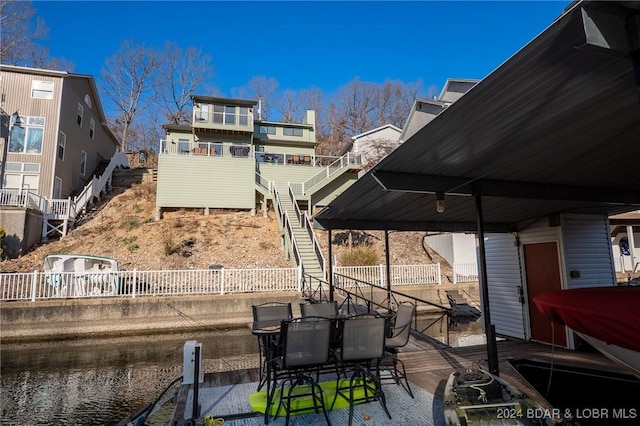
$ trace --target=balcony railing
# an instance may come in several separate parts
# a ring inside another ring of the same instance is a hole
[[[193,142],[170,139],[160,140],[160,153],[164,154],[187,155],[217,157],[226,157],[253,158],[253,146],[246,144],[239,144],[216,142]]]

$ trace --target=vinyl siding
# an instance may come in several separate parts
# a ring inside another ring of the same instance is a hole
[[[527,333],[528,327],[524,310],[524,306],[520,303],[518,286],[522,286],[519,252],[514,234],[486,234],[485,242],[491,322],[495,325],[496,333],[517,338],[527,339]]]
[[[252,158],[214,157],[215,158],[193,156],[161,155],[159,159],[158,170],[159,168],[156,201],[157,207],[216,208],[227,208],[250,209],[255,208],[255,164]]]
[[[562,219],[562,223],[566,270],[567,288],[603,286],[609,286],[616,285],[616,281],[608,220],[606,216],[583,215],[565,215]],[[570,271],[579,271],[580,278],[571,278]]]
[[[53,171],[55,163],[52,159],[55,154],[57,146],[58,113],[62,88],[62,79],[58,77],[19,72],[8,72],[2,71],[2,81],[6,95],[6,103],[3,107],[9,116],[18,110],[21,116],[36,116],[45,117],[45,124],[41,154],[21,154],[7,153],[6,161],[20,163],[40,163],[40,174],[38,186],[38,194],[47,197],[51,197],[53,188]],[[31,98],[31,89],[33,80],[54,82],[52,100]]]

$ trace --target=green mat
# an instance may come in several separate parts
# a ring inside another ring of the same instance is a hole
[[[291,404],[292,410],[297,410],[290,415],[308,414],[314,412],[312,396],[308,395],[303,397],[292,399]],[[336,394],[336,380],[318,383],[322,389],[325,409],[330,410]],[[251,394],[249,398],[249,403],[253,411],[263,413],[265,412],[267,403],[265,390]],[[275,417],[280,400],[280,394],[281,390],[279,387],[275,392],[274,401],[270,408],[270,415]],[[334,409],[349,407],[349,401],[343,397],[339,395],[333,406]],[[293,394],[302,394],[310,392],[310,385],[302,385],[294,388]],[[359,399],[364,397],[364,390],[362,386],[358,386],[354,391],[354,399]],[[339,385],[344,393],[348,392],[349,379],[341,379]],[[286,412],[282,406],[277,416],[285,416]],[[353,380],[355,385],[362,385],[362,379]],[[284,393],[287,395],[289,387],[284,387]],[[374,387],[374,384],[368,380],[367,383]]]

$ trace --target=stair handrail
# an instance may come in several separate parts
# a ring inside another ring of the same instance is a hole
[[[301,228],[304,226],[303,223],[303,215],[296,201],[296,199],[290,182],[288,185],[288,194],[293,204],[296,216],[298,220],[299,227]]]
[[[351,164],[360,164],[359,157],[347,152],[347,153],[330,164],[322,171],[313,176],[302,183],[302,188],[303,194],[316,185],[325,180],[330,178],[335,172]]]
[[[322,252],[321,248],[313,230],[313,226],[310,221],[309,217],[305,212],[303,215],[304,217],[302,222],[305,228],[309,234],[312,241],[313,247],[320,264],[324,280],[327,276],[326,264],[326,260]]]
[[[84,187],[82,192],[78,196],[74,197],[73,203],[73,207],[69,212],[69,218],[75,218],[77,212],[84,211],[86,206],[93,198],[97,197],[102,193],[109,182],[116,167],[128,167],[128,159],[122,151],[118,151],[114,155],[100,177],[94,176],[90,182]]]
[[[302,268],[302,272],[301,277],[304,273],[304,267],[297,243],[288,215],[288,211],[283,211],[279,195],[275,183],[272,183],[272,191],[274,195],[275,207],[277,215],[280,219],[280,225],[285,232],[288,237],[291,243],[291,247],[295,260],[295,265]]]

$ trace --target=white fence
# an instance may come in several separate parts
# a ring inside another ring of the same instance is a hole
[[[453,266],[453,283],[470,282],[478,282],[478,267],[476,263],[455,263]]]
[[[1,300],[29,300],[33,301],[43,299],[97,297],[128,297],[217,294],[283,291],[300,291],[302,276],[301,268],[276,268],[272,269],[222,269],[188,270],[131,271],[84,273],[68,272],[52,272],[10,273],[0,274]]]
[[[391,281],[391,285],[414,285],[437,284],[441,284],[440,271],[440,263],[435,264],[417,265],[390,265]],[[380,286],[386,287],[387,283],[386,272],[386,266],[381,264],[376,266],[339,266],[333,268],[334,272],[340,275],[347,276],[356,280]]]
[[[63,298],[110,297],[132,297],[220,294],[283,291],[301,291],[302,277],[302,267],[294,268],[250,269],[228,269],[133,271],[79,273],[75,272],[58,272],[0,273],[0,284],[1,300],[38,300]],[[441,283],[440,264],[427,264],[425,265],[393,265],[391,267],[391,285],[437,285]],[[376,266],[350,266],[334,267],[334,273],[383,287],[387,284],[385,264]],[[477,271],[466,265],[454,266],[456,282],[477,281]],[[340,286],[339,275],[333,282]]]

